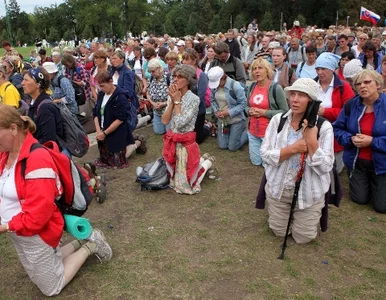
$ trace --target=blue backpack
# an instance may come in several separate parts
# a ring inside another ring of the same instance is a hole
[[[133,103],[129,101],[129,115],[127,121],[128,127],[130,131],[131,132],[132,132],[136,129],[138,121],[137,114],[137,109]]]

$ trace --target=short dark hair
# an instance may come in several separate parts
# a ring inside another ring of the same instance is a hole
[[[149,48],[145,48],[143,54],[144,58],[147,59],[152,57],[156,57],[156,53],[154,48],[153,48],[147,47]]]
[[[376,49],[375,44],[371,41],[367,41],[364,45],[362,49],[364,50],[362,51],[374,51],[375,53]]]
[[[348,36],[344,34],[340,34],[342,35],[339,35],[338,40],[343,39],[348,40]]]
[[[134,48],[133,46],[133,51],[141,51],[141,47],[139,46],[135,46]]]
[[[5,48],[3,47],[11,46],[10,42],[6,40],[5,39],[2,43],[2,47]]]
[[[169,51],[166,47],[159,47],[158,52],[158,56],[162,59],[164,60],[166,55]]]
[[[95,81],[99,84],[103,83],[107,83],[111,81],[109,80],[112,80],[112,75],[106,70],[101,70],[103,71],[98,71],[97,75],[95,77]]]
[[[346,57],[350,60],[354,59],[355,58],[355,54],[351,51],[345,51],[347,52],[343,52],[341,55],[341,58],[346,58]]]
[[[307,46],[305,50],[307,54],[308,53],[316,53],[317,51],[317,50],[314,46],[310,45],[312,46]]]
[[[43,48],[41,48],[38,53],[40,55],[46,55],[46,50]]]

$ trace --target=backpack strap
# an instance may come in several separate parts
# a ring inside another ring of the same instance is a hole
[[[9,83],[5,86],[4,93],[11,84],[12,86],[12,83]]]
[[[302,62],[300,67],[299,74],[300,76],[301,74],[301,73],[306,62],[304,62],[306,61]]]
[[[249,87],[248,91],[247,100],[248,101],[253,91],[255,86],[256,86],[256,82],[252,82],[252,83]]]
[[[292,76],[294,71],[290,66],[288,74],[288,83],[290,86]],[[304,65],[304,62],[303,63]]]
[[[232,98],[236,98],[236,95],[234,91],[234,85],[235,79],[234,81],[231,77],[230,80],[231,78],[231,84],[229,94],[230,94]]]
[[[283,128],[284,125],[287,119],[287,116],[285,116],[285,113],[282,113],[281,115],[279,124],[277,129],[277,133],[280,133]]]
[[[278,82],[274,82],[272,87],[273,89],[273,97],[276,103],[276,93],[277,87],[279,83]]]
[[[64,79],[64,75],[60,75],[58,78],[58,86],[61,90],[61,81],[63,77]]]
[[[171,73],[167,73],[166,76],[166,80],[168,88],[169,87],[171,83]],[[198,81],[197,79],[197,83],[198,85]]]
[[[41,101],[37,107],[36,111],[36,115],[38,115],[39,111],[41,105],[47,103],[53,103],[51,99],[43,99],[45,100]]]
[[[277,133],[280,133],[283,128],[284,125],[287,119],[287,116],[285,116],[285,113],[282,113],[279,124],[277,129]],[[320,131],[321,127],[326,119],[322,117],[319,116],[317,120],[316,125],[318,129],[317,136],[318,141],[320,136]]]
[[[21,161],[21,170],[22,178],[25,179],[26,166],[27,158],[26,158]],[[33,143],[30,149],[30,153],[37,149],[41,148],[45,148],[44,146],[38,143],[34,143],[34,145]]]

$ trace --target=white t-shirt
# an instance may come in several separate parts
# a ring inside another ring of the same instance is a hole
[[[133,68],[136,75],[138,75],[142,80],[142,67],[140,61],[141,60],[136,60]]]
[[[17,159],[14,164],[10,169],[5,168],[2,175],[0,177],[0,212],[1,224],[6,224],[16,215],[22,211],[21,206],[18,197],[15,182],[15,166]]]
[[[105,94],[103,98],[103,100],[101,106],[101,126],[104,130],[104,111],[105,107],[111,96],[111,94],[109,95]]]

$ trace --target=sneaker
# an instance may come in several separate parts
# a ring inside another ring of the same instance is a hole
[[[98,258],[101,262],[105,262],[109,261],[112,257],[113,255],[112,250],[108,243],[107,242],[105,237],[102,231],[98,229],[93,229],[92,233],[88,239],[88,241],[92,242],[96,244],[95,252],[94,253]]]

